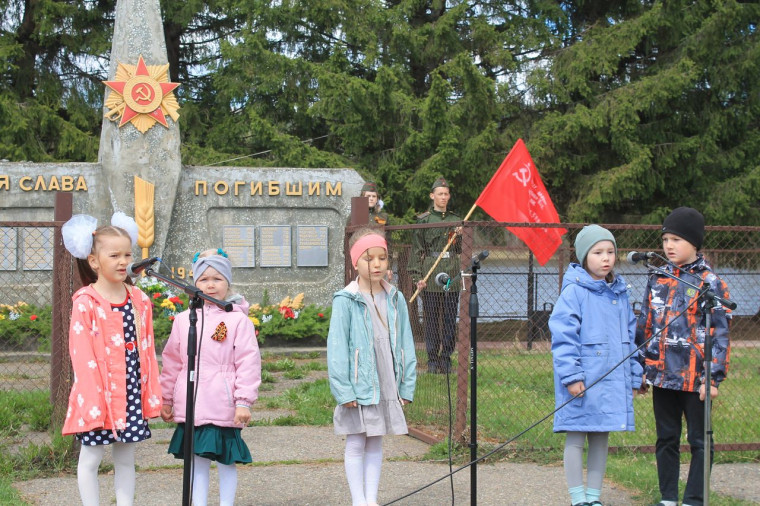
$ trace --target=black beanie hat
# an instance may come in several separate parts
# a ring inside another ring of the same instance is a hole
[[[704,238],[704,216],[698,211],[689,207],[680,207],[675,209],[665,218],[662,228],[662,234],[671,233],[683,238],[695,246],[697,250],[701,249]]]

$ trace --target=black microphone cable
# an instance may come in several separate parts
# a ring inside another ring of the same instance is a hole
[[[506,446],[519,438],[545,421],[567,405],[583,395],[585,391],[591,389],[637,353],[653,339],[658,336],[676,320],[685,314],[699,299],[695,299],[675,317],[673,318],[655,334],[645,340],[630,353],[622,359],[603,375],[587,386],[584,391],[574,396],[546,415],[512,437],[485,454],[455,469],[449,473],[431,482],[389,502],[383,504],[383,506],[391,505],[418,493],[440,482],[448,477],[452,477],[453,481],[453,475],[471,466],[484,460],[500,451]]]
[[[451,389],[450,377],[451,367],[449,366],[445,370],[446,376],[448,408],[448,459],[450,483],[451,495],[451,504],[454,506],[455,500],[455,494],[453,478],[453,463],[452,450],[453,428],[453,413]]]

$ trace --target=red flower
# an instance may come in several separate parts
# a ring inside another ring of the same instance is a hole
[[[168,319],[173,322],[175,318],[174,316],[169,316]]]
[[[293,319],[295,318],[295,314],[292,309],[286,306],[279,307],[279,311],[282,315],[284,319]]]
[[[324,314],[322,313],[318,313],[318,317],[320,318],[324,318]]]
[[[157,299],[161,297],[161,293],[154,293],[153,295],[153,299]]]
[[[36,315],[32,315],[28,318],[32,321],[34,321],[39,317]]]
[[[183,301],[177,296],[175,296],[169,299],[172,303],[182,306],[183,305]]]

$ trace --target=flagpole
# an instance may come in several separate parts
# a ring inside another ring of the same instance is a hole
[[[426,275],[421,281],[426,282],[432,273],[438,265],[440,261],[444,255],[448,250],[453,243],[456,238],[457,234],[452,234],[447,243],[445,247],[439,254],[437,258]],[[462,221],[466,222],[477,207],[475,203]],[[419,285],[416,290],[409,300],[409,303],[413,302],[418,295],[421,290]]]

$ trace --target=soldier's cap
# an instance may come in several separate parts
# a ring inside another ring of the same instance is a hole
[[[449,184],[448,183],[443,177],[439,177],[433,184],[431,190],[432,191],[439,187],[449,188]]]
[[[376,183],[371,181],[366,181],[368,182],[365,182],[361,189],[362,194],[364,191],[378,193],[378,188]]]

